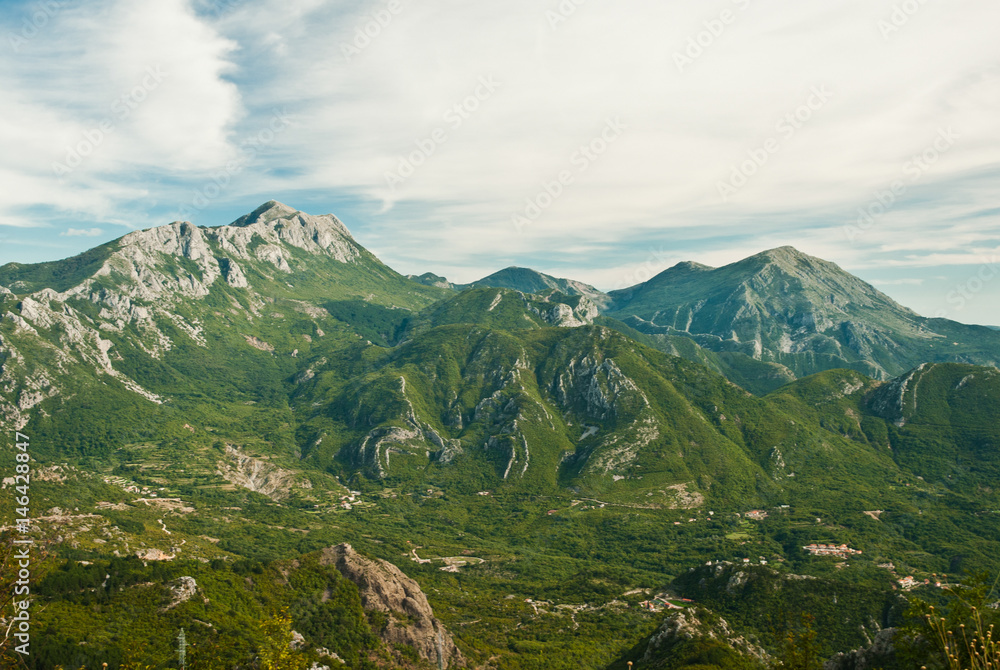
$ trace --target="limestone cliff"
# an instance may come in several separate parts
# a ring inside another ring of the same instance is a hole
[[[435,616],[424,594],[417,583],[392,564],[382,560],[367,558],[357,553],[350,544],[341,544],[321,551],[320,564],[334,566],[339,572],[358,586],[363,608],[390,614],[389,624],[380,636],[386,643],[413,647],[421,657],[443,668],[465,665],[465,659],[455,645],[450,634]]]

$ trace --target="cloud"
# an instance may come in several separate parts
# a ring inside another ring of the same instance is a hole
[[[901,278],[899,279],[880,279],[872,280],[871,283],[877,286],[921,286],[926,280],[922,278]]]
[[[1000,108],[998,70],[983,53],[1000,54],[983,19],[1000,15],[996,6],[977,1],[960,9],[926,5],[887,40],[877,25],[892,13],[892,3],[750,3],[724,31],[685,72],[678,72],[673,59],[715,16],[701,6],[666,7],[647,2],[582,5],[553,30],[544,5],[514,1],[503,10],[446,1],[431,7],[408,3],[382,28],[371,23],[381,2],[349,10],[345,4],[302,3],[300,11],[284,17],[274,2],[234,20],[238,42],[259,45],[249,61],[261,77],[240,83],[248,99],[266,98],[294,109],[300,125],[283,140],[277,161],[299,167],[294,182],[279,181],[281,187],[346,190],[372,202],[365,225],[390,260],[422,256],[425,267],[479,254],[515,255],[559,245],[566,239],[612,242],[628,235],[663,240],[679,229],[699,224],[722,229],[754,222],[760,233],[785,239],[808,235],[787,216],[796,212],[837,233],[878,193],[909,174],[903,171],[950,127],[960,138],[908,184],[908,197],[963,186],[967,207],[992,202],[992,185],[975,178],[996,166],[1000,137],[991,119]],[[910,237],[929,239],[957,221],[940,219],[932,208],[898,207],[884,226],[905,214]],[[726,203],[717,189],[774,137],[780,144]],[[615,116],[626,122],[628,129],[582,171],[575,161]],[[512,216],[547,198],[545,187],[569,170],[573,181],[520,233],[511,223]],[[483,76],[499,81],[498,90],[453,124],[447,113],[471,97]],[[412,174],[391,189],[385,175],[411,163]],[[817,87],[830,93],[820,106],[813,97]],[[1000,225],[995,216],[978,224],[996,230]],[[925,48],[930,40],[940,46],[932,59]],[[873,249],[879,235],[872,234],[861,245]],[[831,240],[855,257],[846,240]],[[344,45],[360,51],[346,58]]]
[[[16,216],[25,208],[43,206],[80,217],[97,220],[116,219],[133,206],[136,199],[154,188],[161,198],[171,176],[203,174],[233,158],[237,150],[229,141],[235,125],[244,114],[238,88],[226,78],[235,68],[229,57],[237,46],[198,18],[184,0],[139,4],[119,0],[101,0],[83,5],[62,5],[36,34],[15,50],[0,49],[0,83],[5,93],[0,102],[0,115],[5,121],[0,131],[5,150],[0,158],[0,215]],[[20,7],[28,18],[36,5],[26,3]],[[2,27],[18,28],[16,14]]]
[[[1000,45],[994,40],[1000,5],[989,0],[920,4],[917,12],[893,19],[895,0],[795,1],[724,0],[717,5],[626,0],[617,3],[514,0],[504,3],[314,0],[166,0],[156,3],[99,0],[61,10],[18,54],[0,49],[0,142],[0,221],[31,221],[34,209],[50,208],[36,220],[52,223],[59,214],[77,221],[135,226],[164,223],[202,194],[212,192],[189,218],[210,225],[222,223],[272,197],[340,213],[361,240],[402,271],[438,270],[465,281],[505,265],[535,263],[610,288],[647,261],[650,249],[669,249],[669,257],[720,265],[765,248],[791,244],[855,270],[968,262],[1000,245],[995,186],[1000,160]],[[109,117],[115,126],[69,175],[53,175],[52,162],[64,162]],[[259,142],[277,108],[293,123],[268,142]],[[0,24],[0,33],[17,30],[32,5],[25,3]],[[854,236],[860,209],[883,209]],[[625,127],[611,142],[603,133],[615,118]],[[151,67],[167,74],[143,91]],[[119,120],[111,107],[117,102],[131,112]],[[944,150],[941,133],[955,138]],[[733,20],[718,25],[723,9]]]
[[[60,236],[75,237],[97,237],[103,235],[103,229],[94,227],[96,228],[84,229],[69,228],[60,234]]]

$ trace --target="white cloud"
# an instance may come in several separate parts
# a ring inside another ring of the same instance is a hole
[[[103,229],[94,227],[96,228],[84,229],[69,228],[60,234],[60,236],[75,237],[96,237],[103,234]]]
[[[156,187],[161,176],[203,173],[233,157],[236,151],[229,141],[233,126],[243,114],[238,88],[224,77],[234,70],[229,57],[237,46],[197,18],[184,0],[140,4],[119,0],[106,0],[60,9],[40,33],[15,52],[0,49],[0,83],[5,93],[0,102],[0,137],[6,150],[0,155],[1,213],[15,218],[24,207],[43,206],[89,218],[116,218],[132,199]],[[127,186],[138,179],[144,182],[137,188]]]
[[[878,286],[920,286],[926,281],[922,278],[901,278],[899,279],[876,279],[871,281],[872,284]]]
[[[647,257],[646,247],[671,248],[671,257],[720,265],[761,249],[790,243],[852,269],[971,262],[1000,243],[994,184],[1000,161],[1000,44],[994,39],[1000,5],[988,0],[925,4],[898,29],[885,36],[878,23],[891,17],[896,0],[723,1],[715,5],[630,0],[583,3],[553,30],[547,11],[558,11],[558,1],[512,0],[501,5],[443,0],[430,4],[408,0],[378,29],[371,22],[387,1],[266,0],[224,3],[210,12],[206,0],[143,3],[105,0],[62,12],[19,55],[0,51],[0,142],[0,221],[32,222],[28,209],[51,205],[100,223],[159,224],[240,154],[240,143],[265,128],[275,108],[286,108],[295,123],[230,178],[213,204],[246,210],[278,194],[300,194],[309,201],[353,200],[360,238],[401,270],[437,270],[464,280],[482,274],[484,258],[498,267],[551,253],[554,268],[580,268],[582,280],[609,287]],[[81,168],[60,181],[50,168],[156,65],[169,73]],[[896,181],[905,180],[906,192],[857,237],[844,234],[858,214]],[[565,170],[573,181],[521,232],[510,221]],[[773,137],[778,147],[725,203],[717,187]],[[418,168],[391,193],[384,175],[433,137],[437,128],[445,134]],[[615,116],[628,127],[585,171],[575,159]],[[908,166],[950,128],[959,138],[914,178]],[[447,113],[475,93],[482,77],[494,78],[500,85],[457,122]],[[693,37],[709,45],[680,73],[675,61]],[[724,8],[736,18],[715,38],[701,35]],[[816,86],[830,91],[829,100],[803,113]],[[347,57],[343,51],[366,27],[373,36]],[[788,131],[787,115],[807,115]]]
[[[430,264],[472,252],[518,253],[570,237],[598,239],[720,220],[731,223],[784,211],[851,212],[901,176],[906,163],[933,143],[939,130],[953,127],[961,139],[920,177],[921,186],[946,182],[996,166],[1000,137],[992,120],[998,110],[998,72],[982,54],[999,53],[987,23],[1000,12],[994,4],[972,1],[961,7],[927,6],[889,41],[882,38],[876,23],[893,11],[889,2],[751,4],[688,71],[678,74],[672,58],[714,13],[696,6],[666,7],[646,1],[584,5],[553,33],[539,5],[515,1],[497,9],[450,1],[430,7],[409,4],[349,63],[340,51],[365,21],[357,12],[311,4],[308,21],[255,11],[259,25],[244,17],[240,41],[266,44],[256,56],[273,76],[246,85],[293,107],[301,123],[283,145],[283,159],[305,169],[295,184],[302,189],[337,187],[379,201],[387,195],[384,175],[441,127],[448,136],[390,199],[426,206],[424,225],[390,208],[375,225],[396,240],[383,248],[391,256],[422,250]],[[564,169],[573,170],[573,153],[599,133],[606,117],[624,118],[630,128],[533,223],[527,236],[516,234],[509,219]],[[780,148],[728,203],[720,202],[716,186],[769,137],[781,139]],[[443,115],[472,92],[481,76],[493,76],[502,86],[457,128],[447,126]],[[801,107],[816,86],[826,86],[834,95],[788,138],[776,125]],[[909,222],[914,233],[942,223],[918,214]],[[992,187],[980,183],[969,202],[990,200]],[[370,2],[360,14],[368,15],[382,4]],[[925,46],[936,43],[933,58]]]

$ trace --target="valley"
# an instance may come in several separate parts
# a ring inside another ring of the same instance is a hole
[[[999,573],[1000,520],[1000,332],[916,315],[834,265],[782,247],[718,270],[684,263],[637,287],[612,294],[517,267],[460,287],[436,275],[404,278],[359,245],[335,216],[313,216],[272,201],[226,226],[202,228],[181,222],[134,233],[66,262],[0,268],[0,420],[5,431],[31,435],[33,537],[45,557],[39,568],[35,667],[93,667],[141,649],[154,667],[174,667],[162,630],[185,627],[218,657],[200,667],[236,667],[294,629],[303,658],[323,667],[441,667],[522,668],[765,667],[781,655],[783,642],[809,614],[822,658],[872,645],[880,631],[907,623],[905,592],[940,601],[939,586],[979,572]],[[15,480],[5,470],[0,508],[6,538],[13,532]],[[201,594],[169,607],[170,592],[193,578]],[[373,573],[393,588],[365,592]]]

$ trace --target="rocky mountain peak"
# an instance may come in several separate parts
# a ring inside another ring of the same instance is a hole
[[[421,657],[443,668],[465,665],[465,659],[455,645],[451,635],[434,615],[425,595],[415,581],[404,574],[400,569],[384,560],[368,558],[356,552],[350,544],[345,543],[322,550],[320,557],[320,564],[333,566],[345,577],[356,584],[359,588],[362,604],[365,609],[388,613],[391,620],[381,636],[387,643],[413,647]],[[393,614],[401,615],[402,624]]]
[[[790,245],[783,246],[763,251],[755,256],[751,256],[751,258],[766,258],[773,262],[793,263],[800,262],[807,260],[821,260],[804,253]]]
[[[299,213],[299,211],[282,203],[275,200],[269,200],[251,212],[241,217],[228,225],[242,227],[258,223],[266,223],[276,219],[287,218]]]
[[[842,280],[858,280],[834,263],[806,254],[791,246],[784,246],[764,251],[727,266],[745,272],[754,274],[767,273],[773,274],[776,272],[805,278],[809,276],[820,277],[837,277]]]
[[[531,294],[554,290],[569,296],[584,296],[601,308],[606,307],[610,301],[608,295],[592,286],[576,280],[559,278],[539,272],[532,269],[512,266],[501,270],[468,285],[455,287],[462,289],[472,287],[491,287],[512,289],[527,294]]]
[[[119,241],[117,247],[94,276],[115,276],[128,279],[122,290],[127,297],[153,301],[165,295],[195,297],[207,296],[210,286],[220,277],[234,287],[245,288],[249,286],[244,269],[246,264],[264,264],[285,273],[291,273],[292,248],[318,256],[326,256],[342,263],[350,263],[360,258],[363,250],[354,241],[346,227],[333,215],[311,216],[276,201],[269,201],[231,224],[213,228],[203,228],[188,222],[177,222],[128,234]],[[171,271],[164,263],[164,256],[193,262],[196,273]],[[88,279],[70,293],[88,294],[92,281]]]
[[[709,271],[715,268],[710,266],[692,261],[681,261],[671,268],[671,269],[683,271]]]
[[[716,269],[682,263],[633,288],[611,293],[615,301],[611,315],[642,331],[657,334],[681,334],[714,351],[741,354],[757,360],[779,363],[801,375],[819,371],[815,361],[824,360],[820,368],[849,367],[885,379],[910,367],[909,352],[914,346],[930,346],[930,339],[936,337],[918,316],[866,282],[834,264],[787,246],[765,251]]]

